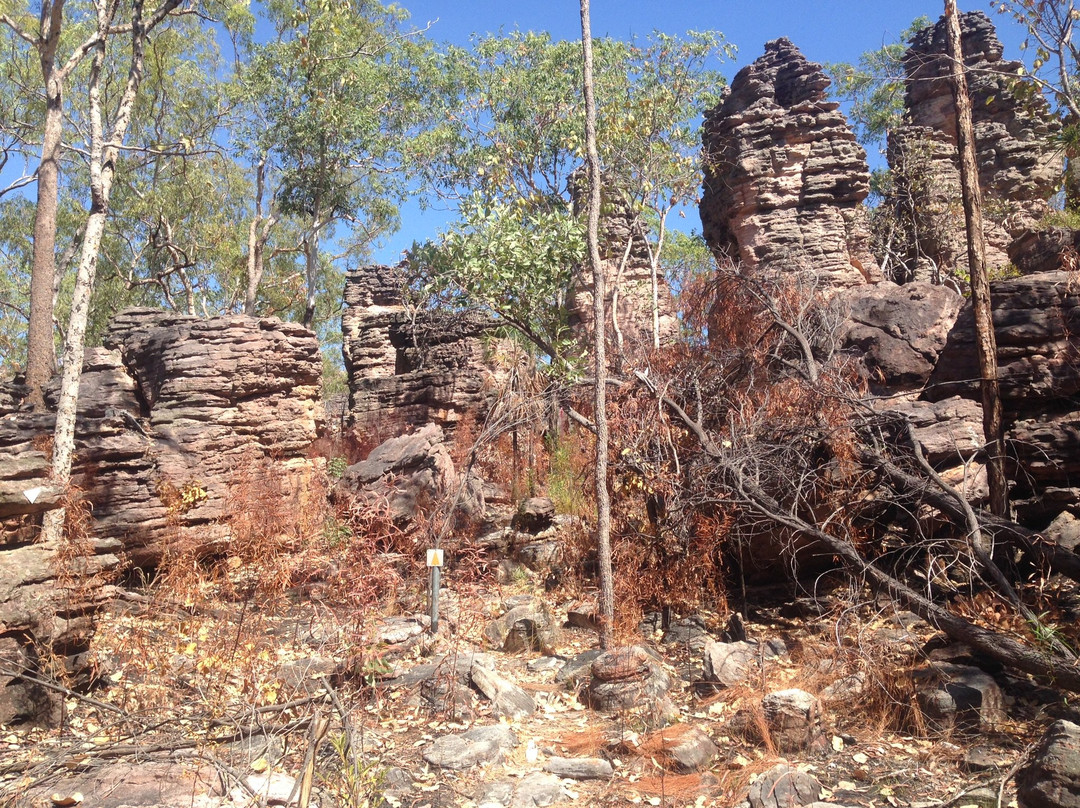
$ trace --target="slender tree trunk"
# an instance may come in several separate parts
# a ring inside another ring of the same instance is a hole
[[[599,250],[599,219],[601,199],[601,179],[596,130],[596,106],[593,82],[593,60],[589,0],[580,0],[583,53],[583,91],[586,111],[585,136],[588,169],[587,242],[593,281],[594,419],[596,430],[596,459],[597,541],[600,577],[600,644],[605,650],[612,646],[614,617],[613,576],[610,537],[611,508],[607,482],[608,448],[608,429],[606,408],[605,281]]]
[[[1008,508],[1008,492],[1004,466],[1003,419],[996,360],[996,339],[992,317],[989,282],[985,258],[985,241],[982,223],[982,204],[976,159],[971,104],[966,81],[962,50],[960,20],[955,0],[944,0],[953,93],[956,111],[957,135],[963,203],[967,236],[971,291],[976,333],[976,341],[981,377],[984,437],[986,442],[987,469],[990,497],[990,511],[997,516],[1006,515]]]
[[[46,106],[41,157],[37,179],[37,200],[33,232],[33,266],[31,278],[30,307],[27,341],[26,383],[29,389],[28,400],[35,412],[44,410],[44,390],[55,367],[55,351],[53,333],[53,285],[55,274],[55,243],[57,220],[59,173],[63,123],[63,78],[55,63],[62,24],[63,0],[42,3],[38,49],[45,88]]]
[[[658,237],[655,250],[646,237],[645,241],[648,251],[650,263],[651,298],[652,314],[652,334],[654,350],[659,350],[660,346],[659,313],[659,262],[665,238],[666,214],[660,216]]]
[[[249,316],[255,316],[258,290],[264,272],[265,248],[271,230],[275,222],[275,215],[263,216],[263,199],[265,191],[266,156],[258,162],[256,178],[256,208],[255,215],[249,227],[248,244],[247,279],[244,306],[244,313]]]
[[[320,220],[321,215],[317,208],[313,222],[311,232],[304,243],[304,249],[306,265],[306,303],[302,324],[309,329],[313,328],[316,312],[318,284],[317,276],[319,261],[320,235],[322,224]]]
[[[54,435],[52,476],[57,487],[66,488],[70,481],[74,450],[74,441],[79,382],[82,370],[86,328],[101,242],[108,213],[109,199],[119,156],[119,147],[123,142],[133,114],[135,100],[143,74],[145,40],[150,30],[180,4],[181,0],[166,0],[155,12],[149,26],[143,19],[143,0],[133,0],[131,14],[132,52],[127,81],[117,107],[112,130],[106,142],[101,96],[106,46],[118,5],[107,0],[96,0],[99,40],[94,48],[89,79],[89,112],[91,134],[90,165],[91,207],[82,241],[74,294],[63,355],[63,368]],[[66,513],[62,508],[47,512],[43,525],[45,541],[59,542]]]

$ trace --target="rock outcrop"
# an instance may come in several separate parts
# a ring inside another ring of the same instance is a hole
[[[992,22],[982,11],[961,14],[962,43],[973,116],[980,184],[983,194],[988,267],[1008,265],[1007,249],[1013,238],[1045,214],[1061,175],[1061,156],[1050,138],[1058,126],[1039,92],[1020,98],[1013,88],[1022,63],[1005,59]],[[961,208],[955,115],[950,83],[944,18],[915,36],[903,58],[906,77],[905,124],[890,133],[889,160],[896,184],[893,202],[899,212],[917,211],[913,220],[903,212],[908,243],[896,246],[907,278],[929,279],[938,273],[965,275],[967,271],[966,239]]]
[[[857,357],[863,377],[872,391],[889,393],[921,389],[933,371],[964,299],[948,287],[921,282],[914,282],[900,286],[890,283],[855,287],[843,291],[834,298],[833,305],[839,307],[843,322],[837,336],[844,349]]]
[[[1070,721],[1060,720],[1051,725],[1028,760],[1017,773],[1017,802],[1023,808],[1078,808],[1080,804],[1080,726]]]
[[[994,282],[991,289],[992,314],[997,341],[1000,389],[1007,413],[1015,415],[1066,400],[1080,392],[1080,345],[1076,339],[1080,331],[1080,294],[1068,272],[1057,271]],[[974,318],[970,300],[962,308],[923,396],[932,401],[958,394],[978,399],[979,368],[975,347]]]
[[[851,286],[880,280],[880,270],[869,248],[869,235],[861,205],[869,192],[869,173],[864,153],[837,104],[825,98],[829,80],[820,65],[808,61],[786,37],[767,43],[764,55],[738,72],[721,104],[706,112],[703,136],[706,170],[700,210],[705,240],[716,255],[755,268],[816,271],[829,286]]]
[[[306,456],[322,425],[319,397],[321,362],[316,337],[304,328],[272,319],[256,319],[238,316],[204,319],[147,309],[133,309],[120,313],[110,324],[103,347],[86,351],[76,424],[76,462],[72,481],[82,497],[86,528],[57,548],[37,541],[41,512],[59,506],[62,493],[49,481],[49,447],[54,421],[53,413],[33,414],[19,408],[17,389],[0,396],[0,547],[0,655],[4,671],[42,670],[45,658],[59,659],[71,674],[81,673],[104,578],[119,566],[121,554],[132,564],[154,566],[176,549],[205,554],[223,546],[232,538],[232,517],[256,496],[262,509],[288,512],[320,488],[313,484],[317,463]],[[30,679],[0,675],[0,722],[41,715],[46,704]]]
[[[402,293],[404,278],[396,267],[372,265],[348,272],[344,292],[345,310],[342,316],[343,352],[350,393],[346,425],[373,444],[404,434],[409,428],[436,423],[449,433],[468,415],[481,417],[494,398],[499,379],[489,357],[490,338],[497,323],[483,314],[407,309]]]

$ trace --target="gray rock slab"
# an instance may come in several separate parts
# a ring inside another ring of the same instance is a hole
[[[579,780],[602,779],[609,779],[613,776],[614,770],[610,762],[601,758],[574,758],[550,757],[545,765],[545,771],[562,778]]]
[[[1080,725],[1060,719],[1050,726],[1044,735],[1029,761],[1017,774],[1017,798],[1020,808],[1080,808]]]
[[[748,798],[751,808],[792,808],[809,805],[820,800],[822,788],[820,783],[809,774],[797,770],[785,764],[779,764],[761,775],[750,788]]]

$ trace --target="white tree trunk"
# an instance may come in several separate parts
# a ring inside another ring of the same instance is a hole
[[[142,78],[145,41],[149,31],[179,5],[180,0],[165,0],[148,21],[142,20],[143,0],[134,0],[132,7],[132,55],[126,84],[117,106],[114,126],[107,141],[104,132],[101,87],[107,43],[118,5],[108,0],[96,0],[99,43],[94,47],[89,80],[89,105],[91,129],[90,166],[91,208],[82,242],[71,314],[64,349],[62,379],[54,435],[52,476],[55,485],[66,489],[70,482],[74,451],[74,440],[79,382],[82,369],[86,329],[99,253],[119,151],[130,123],[138,88]],[[43,524],[45,541],[54,542],[60,541],[65,516],[63,508],[49,513]]]

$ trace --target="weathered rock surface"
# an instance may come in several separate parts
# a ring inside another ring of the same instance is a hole
[[[594,660],[590,668],[591,678],[588,685],[587,696],[590,705],[601,712],[641,711],[644,715],[662,718],[670,712],[670,704],[666,697],[672,685],[671,677],[663,668],[661,663],[640,646],[632,646],[603,653]]]
[[[961,14],[962,45],[971,101],[980,183],[983,194],[988,266],[1005,266],[1009,261],[1006,250],[1013,237],[1029,227],[1049,209],[1046,202],[1054,192],[1060,176],[1060,155],[1055,152],[1051,136],[1058,128],[1039,92],[1020,100],[1013,87],[1022,63],[1003,58],[1003,49],[990,18],[978,11]],[[917,210],[916,219],[908,228],[910,243],[898,246],[909,278],[928,280],[936,268],[955,274],[967,273],[966,239],[960,206],[955,114],[948,77],[949,69],[944,19],[916,35],[903,58],[906,76],[906,124],[890,133],[889,160],[896,181],[898,210]]]
[[[499,675],[490,669],[474,663],[470,671],[471,681],[477,688],[492,704],[495,714],[512,720],[522,718],[532,714],[536,711],[536,703],[523,689]]]
[[[773,742],[780,752],[792,752],[806,750],[816,743],[821,738],[821,705],[815,696],[800,689],[788,689],[767,694],[762,700],[761,705],[767,727]]]
[[[545,771],[562,778],[581,780],[601,779],[606,780],[613,776],[614,770],[610,762],[601,758],[574,758],[550,757],[545,765]]]
[[[460,735],[446,735],[438,738],[423,751],[423,759],[435,767],[454,770],[462,770],[481,763],[487,763],[500,759],[503,753],[517,746],[518,738],[507,726],[498,725],[474,728]]]
[[[342,478],[342,486],[347,490],[359,495],[374,505],[386,508],[387,516],[396,522],[407,522],[451,493],[455,493],[458,476],[441,428],[438,424],[429,424],[412,433],[388,439],[371,451],[366,459],[347,468]],[[477,503],[471,503],[475,509],[482,507]]]
[[[509,652],[529,650],[547,653],[554,644],[557,628],[554,618],[546,604],[538,598],[527,596],[516,600],[511,600],[504,604],[507,610],[502,616],[488,623],[484,630],[484,638],[496,649]]]
[[[1080,726],[1069,721],[1059,720],[1049,727],[1027,764],[1020,769],[1016,777],[1018,805],[1022,808],[1080,808]]]
[[[266,500],[252,506],[281,508],[281,513],[307,500],[316,466],[306,452],[321,430],[323,418],[319,397],[321,362],[316,336],[300,326],[276,320],[237,316],[204,319],[143,308],[123,311],[111,322],[104,345],[118,352],[126,372],[134,381],[133,398],[112,407],[128,414],[125,439],[139,441],[137,456],[130,449],[110,467],[98,460],[94,480],[83,485],[91,494],[98,533],[121,539],[134,564],[156,563],[172,543],[185,543],[207,549],[230,539],[229,516],[247,496]],[[115,400],[115,386],[102,385],[110,400]]]
[[[427,310],[409,311],[403,298],[404,276],[397,268],[375,265],[352,270],[346,276],[342,322],[343,342],[342,347],[350,393],[346,425],[376,443],[403,434],[408,428],[436,424],[450,432],[467,415],[482,418],[498,387],[497,375],[490,365],[486,341],[497,325],[490,317],[478,314]]]
[[[792,808],[811,804],[820,799],[822,788],[820,783],[812,776],[781,763],[768,770],[759,777],[750,788],[748,798],[751,808]]]
[[[677,724],[656,731],[643,739],[638,751],[646,754],[669,770],[686,773],[707,769],[719,753],[719,749],[710,737],[702,730],[694,726],[686,724]]]
[[[869,193],[869,174],[865,154],[836,103],[825,98],[829,80],[820,65],[810,62],[785,38],[766,43],[764,55],[737,73],[722,104],[706,112],[703,134],[706,174],[700,210],[705,240],[714,252],[752,268],[813,269],[830,285],[850,286],[880,279],[880,271],[869,249],[869,237],[860,205]]]
[[[38,513],[59,504],[59,494],[47,480],[53,415],[19,411],[13,390],[0,397],[0,518],[5,518],[0,543],[0,638],[9,667],[34,669],[40,649],[49,649],[75,673],[81,671],[104,576],[117,567],[122,552],[136,565],[157,565],[166,553],[182,548],[198,553],[222,546],[232,537],[231,516],[248,505],[271,518],[301,507],[311,492],[316,465],[306,451],[319,432],[322,416],[318,400],[321,365],[316,337],[305,329],[276,320],[233,317],[202,319],[148,309],[129,309],[112,319],[103,347],[86,351],[76,426],[76,465],[72,477],[89,507],[89,537],[81,546],[66,542],[64,550],[36,543]],[[35,699],[25,697],[0,708],[0,722],[26,716]],[[9,682],[8,695],[35,690],[26,683]],[[24,492],[41,488],[35,498]]]
[[[1080,303],[1080,294],[1066,271],[1054,271],[991,283],[992,314],[997,340],[1001,394],[1007,411],[1013,413],[1076,395],[1080,390]],[[924,398],[935,401],[957,394],[977,400],[979,374],[974,342],[974,320],[970,302],[963,306],[948,337],[942,357],[930,378]]]
[[[562,800],[565,794],[560,779],[554,775],[540,772],[533,772],[518,779],[506,779],[484,784],[476,796],[477,808],[542,808]]]
[[[903,416],[912,426],[929,462],[935,465],[951,465],[970,460],[984,443],[981,404],[971,399],[955,396],[935,401],[911,400],[896,400],[885,403],[882,410]]]
[[[1075,271],[1078,267],[1077,261],[1080,257],[1080,231],[1064,227],[1050,227],[1021,233],[1009,246],[1008,253],[1010,259],[1019,272],[1025,275],[1064,269]]]
[[[958,729],[972,731],[990,731],[1005,719],[1004,695],[993,678],[980,669],[971,666],[937,662],[933,667],[933,679],[917,692],[918,704],[924,715],[938,729]]]
[[[921,282],[914,282],[900,286],[889,283],[855,287],[839,293],[833,302],[842,315],[844,324],[837,335],[841,348],[854,354],[860,363],[862,374],[873,392],[894,392],[920,389],[930,376],[946,343],[947,338],[964,301],[962,297],[947,287]]]

